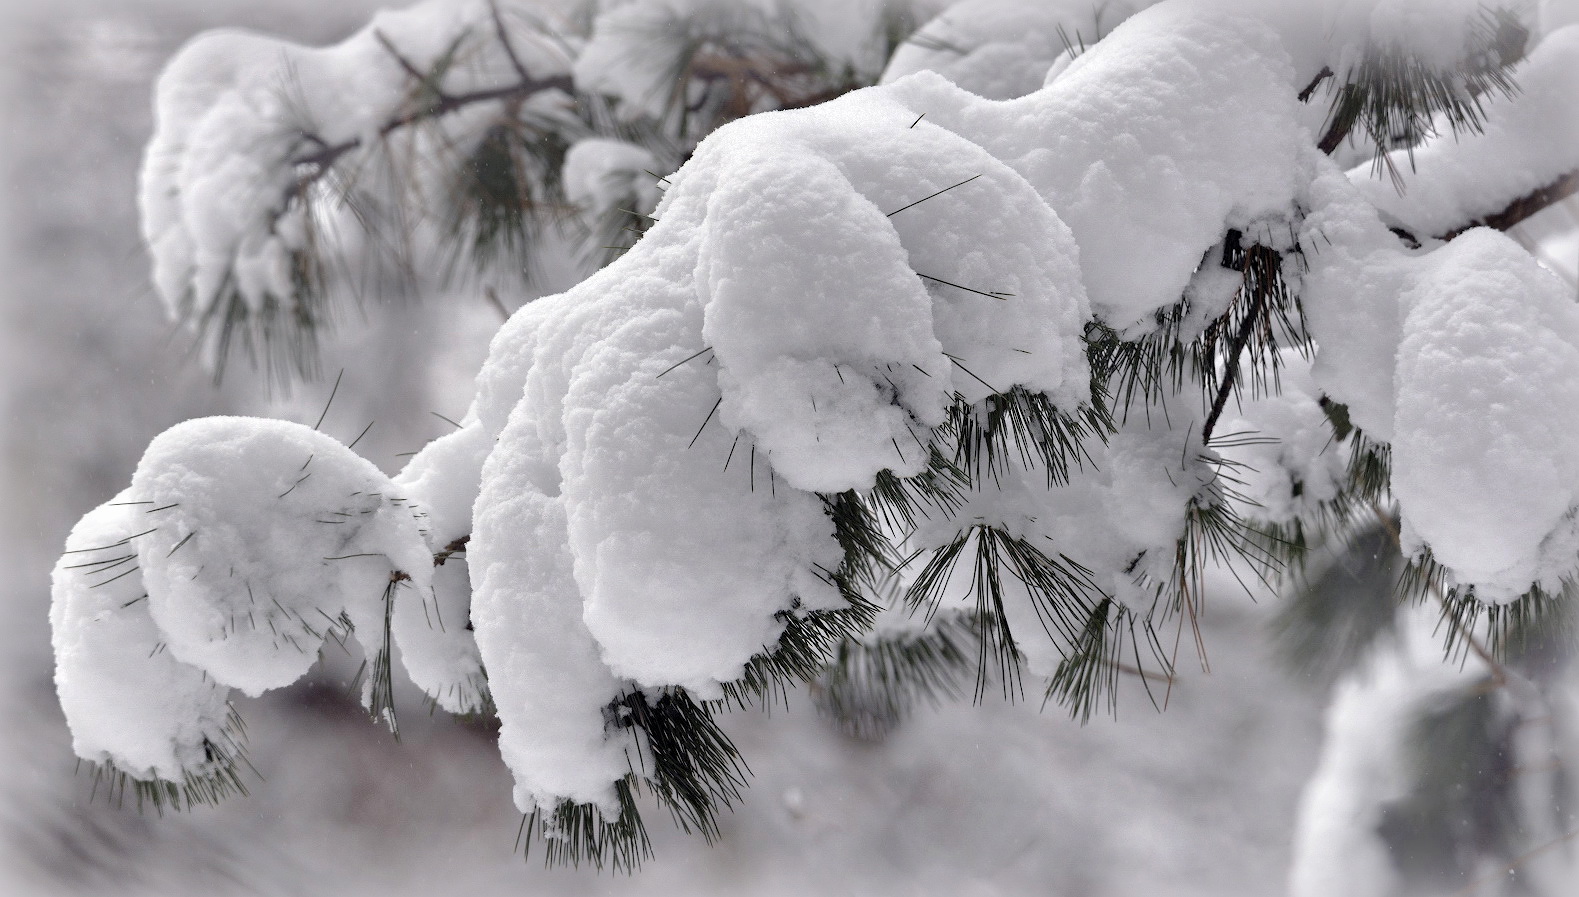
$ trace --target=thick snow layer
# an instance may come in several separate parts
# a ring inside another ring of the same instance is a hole
[[[175,658],[204,670],[217,680],[253,695],[294,682],[312,665],[326,634],[346,612],[370,655],[381,645],[385,592],[394,570],[409,576],[397,593],[428,593],[432,561],[417,518],[382,473],[333,438],[297,424],[262,419],[218,417],[190,421],[171,428],[151,442],[132,478],[131,490],[152,530],[135,542],[151,613]]]
[[[137,779],[176,781],[213,771],[214,761],[205,751],[205,741],[225,745],[229,689],[174,656],[150,615],[136,543],[150,537],[148,507],[135,500],[135,490],[127,490],[82,518],[67,540],[66,551],[54,569],[50,618],[56,662],[55,681],[62,708],[72,732],[73,749],[80,758],[111,765]]]
[[[962,136],[917,119],[920,112],[875,89],[810,110],[759,115],[722,130],[703,143],[656,209],[657,223],[624,258],[568,293],[529,304],[500,331],[478,382],[479,426],[498,440],[484,472],[472,550],[477,636],[494,683],[502,676],[489,654],[512,659],[537,641],[595,646],[600,665],[576,666],[581,698],[545,694],[542,676],[519,675],[497,702],[513,733],[508,753],[527,791],[541,799],[557,772],[526,770],[531,758],[580,756],[601,734],[601,706],[621,679],[646,687],[679,685],[710,696],[777,640],[784,614],[841,606],[843,599],[828,579],[843,557],[817,492],[869,487],[878,471],[920,472],[929,435],[953,395],[974,399],[1018,385],[1049,392],[1069,411],[1087,395],[1089,375],[1079,337],[1088,313],[1071,235],[1022,177]],[[526,722],[526,708],[585,699],[584,724],[572,730]],[[522,599],[555,606],[533,618],[561,622],[537,633],[498,629]],[[488,539],[517,540],[510,527],[546,534],[502,558]],[[504,471],[532,482],[532,501],[495,481]],[[581,769],[589,776],[618,767],[598,761]]]
[[[920,472],[926,428],[941,423],[944,400],[955,393],[973,401],[1017,383],[1062,397],[1071,405],[1085,397],[1085,364],[1077,334],[1086,313],[1070,234],[1016,174],[965,139],[929,125],[879,92],[869,90],[821,108],[814,115],[758,115],[708,141],[698,153],[698,184],[718,183],[707,203],[708,230],[701,246],[698,286],[707,305],[703,337],[722,365],[722,421],[754,432],[774,458],[774,469],[799,488],[827,491],[868,487],[878,469]]]
[[[599,658],[597,645],[581,620],[562,503],[554,499],[558,484],[539,477],[541,449],[533,452],[519,430],[533,426],[532,408],[524,401],[500,438],[521,450],[491,453],[484,468],[469,556],[474,588],[471,615],[500,720],[499,749],[515,777],[515,804],[525,814],[540,805],[550,809],[563,798],[613,807],[613,783],[628,770],[625,750],[630,741],[607,734],[603,709],[623,688]]]
[[[1150,3],[1129,1],[1094,3],[1084,0],[967,0],[955,3],[910,36],[891,57],[880,81],[885,84],[922,70],[935,71],[961,88],[987,99],[1004,100],[1024,96],[1042,87],[1051,68],[1067,50],[1065,38],[1076,47],[1094,44],[1132,13]]]
[[[1038,93],[1003,103],[984,101],[927,72],[893,83],[894,96],[928,116],[925,120],[964,135],[1022,174],[1074,233],[1088,297],[1097,316],[1116,329],[1149,330],[1153,312],[1177,303],[1204,255],[1232,227],[1272,239],[1294,218],[1294,200],[1312,174],[1313,141],[1302,127],[1293,70],[1275,31],[1257,21],[1208,4],[1175,2],[1158,5],[1125,21],[1106,39],[1077,58],[1059,77]]]
[[[1519,91],[1511,97],[1495,95],[1482,99],[1486,123],[1481,133],[1443,134],[1411,152],[1394,151],[1391,165],[1405,173],[1402,193],[1387,180],[1375,178],[1369,165],[1350,173],[1367,200],[1394,217],[1419,236],[1445,236],[1508,207],[1514,201],[1579,169],[1579,26],[1569,26],[1547,36],[1513,72]]]
[[[1477,228],[1430,255],[1431,269],[1416,280],[1402,299],[1409,309],[1398,354],[1393,489],[1402,506],[1405,523],[1460,582],[1476,584],[1480,598],[1510,601],[1538,579],[1552,585],[1571,568],[1540,570],[1536,562],[1541,543],[1576,502],[1579,469],[1579,312],[1560,280],[1539,265],[1514,241],[1493,231]]]
[[[1302,237],[1311,268],[1304,278],[1303,305],[1312,334],[1320,348],[1312,374],[1327,396],[1348,406],[1351,420],[1371,438],[1393,443],[1393,489],[1403,506],[1406,531],[1448,568],[1457,583],[1475,584],[1482,599],[1509,600],[1538,582],[1552,589],[1574,566],[1542,542],[1565,527],[1579,481],[1579,435],[1570,420],[1579,400],[1579,318],[1565,284],[1509,238],[1476,228],[1437,250],[1405,251],[1353,185],[1330,169],[1311,186],[1311,208]]]
[[[979,401],[1017,385],[1048,394],[1065,411],[1088,397],[1082,330],[1092,312],[1116,326],[1139,325],[1190,287],[1203,256],[1233,226],[1276,241],[1275,223],[1291,220],[1311,168],[1308,134],[1297,125],[1288,64],[1273,33],[1250,22],[1225,21],[1191,4],[1169,4],[1132,19],[1043,90],[1012,103],[989,103],[926,73],[812,109],[746,118],[705,140],[656,208],[657,223],[622,260],[568,293],[527,305],[498,334],[478,382],[477,427],[497,441],[483,474],[473,546],[477,638],[494,681],[513,680],[499,702],[523,802],[553,795],[590,799],[618,768],[600,711],[626,680],[640,687],[680,685],[708,697],[777,639],[782,614],[841,604],[827,577],[842,557],[816,493],[869,487],[879,470],[916,473],[948,400]],[[1072,482],[1048,495],[1040,471],[1033,489],[978,495],[970,514],[1052,542],[1053,549],[1097,570],[1101,588],[1139,601],[1134,572],[1167,573],[1187,502],[1211,480],[1209,453],[1180,441],[1191,436],[1137,416]],[[567,650],[574,655],[550,695],[539,665]],[[572,756],[589,758],[573,770],[537,768]],[[573,701],[582,709],[546,726],[543,707],[563,716]],[[530,600],[535,627],[511,623]]]
[[[1330,163],[1326,163],[1309,187],[1308,212],[1301,225],[1301,242],[1308,267],[1300,286],[1305,323],[1318,349],[1312,371],[1316,385],[1335,401],[1348,405],[1351,421],[1369,437],[1386,443],[1393,435],[1395,355],[1402,333],[1404,311],[1398,297],[1410,282],[1418,263],[1407,253],[1348,179]]]

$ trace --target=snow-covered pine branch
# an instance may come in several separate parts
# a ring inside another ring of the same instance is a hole
[[[196,333],[201,360],[218,372],[239,351],[283,383],[316,373],[318,336],[342,313],[346,293],[379,296],[442,285],[496,284],[515,293],[565,268],[586,273],[586,261],[607,261],[653,209],[656,179],[673,171],[702,135],[726,120],[757,111],[811,104],[871,81],[886,54],[884,30],[907,4],[864,3],[833,21],[800,21],[793,8],[722,3],[633,4],[591,15],[597,4],[522,0],[428,0],[404,10],[380,12],[359,32],[332,47],[310,48],[240,31],[211,31],[191,41],[168,65],[158,84],[156,132],[146,152],[139,195],[144,236],[153,253],[155,286],[170,315]]]
[[[369,174],[346,161],[408,136],[413,161],[499,154],[509,172],[523,126],[567,149],[562,188],[591,210],[639,217],[630,249],[576,286],[522,306],[495,336],[463,425],[388,479],[331,438],[297,425],[224,419],[186,423],[153,443],[127,491],[83,520],[55,574],[57,677],[79,754],[135,781],[218,794],[235,781],[225,693],[278,687],[305,673],[323,636],[353,632],[382,671],[394,639],[415,682],[452,712],[495,712],[517,804],[554,859],[634,867],[650,849],[637,804],[645,792],[706,838],[745,784],[742,761],[713,716],[824,674],[825,706],[875,728],[967,677],[1018,699],[1029,681],[1081,717],[1112,696],[1121,672],[1170,684],[1182,638],[1204,608],[1203,570],[1220,563],[1276,583],[1320,539],[1340,539],[1397,501],[1397,547],[1448,609],[1571,599],[1579,519],[1579,316],[1562,283],[1511,239],[1474,222],[1515,222],[1574,178],[1579,34],[1464,1],[1370,0],[1332,7],[1196,0],[1102,5],[965,0],[924,26],[893,59],[881,86],[727,124],[694,145],[694,116],[712,108],[720,120],[817,94],[779,83],[741,102],[750,68],[695,64],[699,47],[760,47],[699,26],[622,68],[618,51],[673,23],[706,23],[716,4],[644,0],[606,9],[585,32],[491,4],[430,0],[328,50],[285,49],[294,87],[279,91],[276,44],[230,34],[198,40],[161,81],[161,122],[144,175],[145,221],[163,297],[222,351],[229,329],[315,315],[299,262],[318,233],[342,240],[318,260],[356,251],[324,189],[358,203],[465,195],[441,164]],[[524,240],[525,182],[512,181],[512,217],[422,218],[433,239],[474,240],[497,224]],[[1373,159],[1402,173],[1402,199],[1368,180]],[[540,156],[533,191],[562,174]],[[113,700],[122,682],[147,683],[134,702]],[[344,91],[347,74],[377,73],[363,92]],[[465,547],[469,584],[445,563]],[[387,716],[375,675],[363,701]]]

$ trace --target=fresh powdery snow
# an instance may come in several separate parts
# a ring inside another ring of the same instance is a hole
[[[297,424],[248,418],[206,418],[173,427],[152,441],[131,480],[152,532],[135,540],[151,613],[176,658],[204,669],[220,682],[253,695],[294,682],[312,664],[330,623],[344,612],[366,638],[382,629],[382,594],[393,570],[408,571],[417,589],[425,590],[432,563],[416,519],[391,490],[386,476],[331,437]]]
[[[226,744],[229,689],[160,648],[164,638],[151,617],[133,536],[147,529],[147,506],[135,503],[130,489],[88,514],[74,527],[55,571],[51,613],[57,689],[79,758],[112,766],[139,780],[181,781],[187,774],[203,775],[214,769],[204,743]]]
[[[353,630],[370,658],[389,651],[386,622],[391,595],[409,593],[426,602],[433,560],[422,535],[420,513],[399,497],[386,476],[334,439],[297,423],[216,416],[171,427],[149,445],[127,491],[93,512],[74,530],[55,572],[53,618],[57,650],[57,682],[83,757],[110,761],[137,778],[153,772],[176,781],[212,765],[201,761],[203,738],[218,743],[230,687],[253,695],[294,682],[314,663],[325,638]]]
[[[1086,290],[1096,316],[1112,327],[1138,334],[1152,329],[1154,312],[1176,304],[1207,252],[1229,227],[1246,231],[1274,246],[1288,239],[1296,198],[1311,174],[1313,143],[1298,124],[1300,87],[1275,31],[1255,20],[1231,15],[1218,4],[1165,3],[1125,21],[1108,38],[1081,55],[1042,91],[1004,103],[983,101],[929,72],[893,84],[894,94],[934,124],[963,134],[1018,171],[1074,233]]]
[[[1527,93],[1488,104],[1492,130],[1418,152],[1422,190],[1395,201],[1320,156],[1299,96],[1319,65],[1353,58],[1257,3],[1190,0],[1057,8],[970,1],[927,33],[971,36],[951,84],[932,50],[896,55],[888,83],[806,109],[752,115],[714,132],[656,196],[646,149],[589,139],[569,150],[566,190],[594,214],[633,201],[656,221],[624,256],[567,292],[525,304],[496,334],[464,426],[427,447],[393,480],[333,439],[298,424],[221,417],[179,425],[152,442],[127,491],[82,519],[54,576],[57,680],[79,754],[142,778],[204,774],[204,743],[225,738],[229,687],[255,694],[302,676],[326,637],[353,632],[373,658],[397,641],[412,679],[449,711],[498,710],[501,747],[523,812],[569,800],[615,811],[618,779],[644,766],[646,746],[605,709],[633,691],[719,698],[797,617],[847,606],[834,575],[845,559],[826,502],[834,494],[924,472],[950,413],[983,416],[1016,387],[1073,416],[1093,402],[1087,334],[1145,339],[1186,296],[1189,336],[1226,310],[1245,277],[1220,265],[1227,233],[1281,253],[1317,354],[1279,356],[1280,389],[1239,395],[1205,444],[1192,373],[1181,396],[1121,415],[1105,439],[1088,438],[1068,473],[1009,465],[962,498],[963,506],[902,534],[907,550],[946,546],[969,526],[988,525],[1078,566],[1115,612],[1145,612],[1174,568],[1192,504],[1226,502],[1251,522],[1280,527],[1336,496],[1351,445],[1333,439],[1323,399],[1344,404],[1362,439],[1390,444],[1408,549],[1431,554],[1457,583],[1499,602],[1568,576],[1579,531],[1579,319],[1561,284],[1509,239],[1481,229],[1409,249],[1387,226],[1401,220],[1427,237],[1506,202],[1574,164],[1559,134],[1478,193],[1465,192],[1508,143],[1569,98],[1575,30],[1557,32],[1529,60]],[[376,39],[385,32],[420,61],[434,60],[457,24],[437,1],[384,17],[337,49],[309,52],[230,33],[194,44],[161,83],[161,128],[145,168],[143,205],[160,291],[173,306],[207,297],[233,266],[245,303],[286,296],[293,225],[258,229],[256,220],[293,182],[239,149],[297,152],[271,130],[260,72],[288,53],[314,116],[338,123],[326,139],[369,139],[403,75]],[[1427,58],[1459,59],[1466,35],[1418,27],[1424,0],[1323,5],[1316,33],[1424,43]],[[1062,659],[1029,592],[1011,587],[1004,611],[1033,673],[1051,674]],[[575,75],[634,97],[646,80],[607,48],[581,55]],[[617,6],[592,38],[618,48],[619,25],[671,19],[683,3]],[[1031,21],[1064,23],[1082,39],[1112,31],[1081,53],[1015,32]],[[344,66],[370,74],[362,100],[323,93]],[[961,564],[946,599],[959,608],[973,572]],[[973,58],[1014,81],[981,86]],[[1432,206],[1439,193],[1471,205]]]
[[[1095,44],[1123,20],[1150,3],[1129,1],[1094,3],[1083,0],[961,0],[930,21],[895,51],[882,75],[883,84],[922,71],[934,71],[961,88],[986,99],[1005,100],[1027,95],[1042,87],[1057,64],[1067,61],[1068,51]]]
[[[1431,264],[1401,297],[1408,310],[1398,354],[1393,490],[1402,507],[1404,524],[1460,582],[1476,585],[1481,599],[1511,601],[1538,581],[1554,594],[1575,563],[1571,556],[1557,569],[1540,569],[1536,563],[1541,543],[1574,507],[1579,487],[1579,312],[1563,283],[1507,236],[1477,228],[1428,256]]]
[[[1565,284],[1508,237],[1481,228],[1469,231],[1444,246],[1410,251],[1391,239],[1376,209],[1333,168],[1312,184],[1305,242],[1313,247],[1303,292],[1307,321],[1319,349],[1313,375],[1328,397],[1346,403],[1351,419],[1368,437],[1393,445],[1393,490],[1401,505],[1410,550],[1430,549],[1434,560],[1446,567],[1453,584],[1474,585],[1482,599],[1508,602],[1538,584],[1554,591],[1575,563],[1541,547],[1547,538],[1566,538],[1579,480],[1579,431],[1571,424],[1579,403],[1579,317]]]

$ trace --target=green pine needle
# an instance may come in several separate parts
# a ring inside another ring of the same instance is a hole
[[[989,625],[970,612],[938,614],[922,630],[844,640],[812,689],[817,709],[848,735],[868,741],[880,740],[909,717],[917,705],[938,706],[941,702],[960,698],[964,679],[977,667],[975,653],[981,626]]]

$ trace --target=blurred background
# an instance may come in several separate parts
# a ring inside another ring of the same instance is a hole
[[[0,894],[898,894],[1263,895],[1283,892],[1300,788],[1314,769],[1320,743],[1321,688],[1289,679],[1268,655],[1269,600],[1253,601],[1229,581],[1216,589],[1205,624],[1212,673],[1188,663],[1163,715],[1129,682],[1116,719],[1099,715],[1084,727],[1036,704],[961,704],[921,713],[880,742],[853,740],[818,718],[803,694],[786,711],[733,713],[723,721],[754,771],[754,784],[712,848],[679,835],[656,811],[648,818],[658,856],[636,878],[542,867],[512,848],[520,818],[510,801],[510,778],[487,731],[426,714],[418,694],[406,688],[401,742],[369,722],[344,687],[355,661],[329,656],[310,681],[241,704],[260,781],[224,806],[161,816],[111,805],[78,773],[53,688],[48,622],[49,570],[76,518],[122,488],[148,440],[174,422],[209,413],[261,414],[311,423],[326,402],[328,382],[272,396],[261,378],[236,365],[221,387],[196,366],[153,295],[133,203],[140,152],[150,133],[152,85],[161,65],[185,39],[208,27],[245,26],[307,43],[335,42],[367,20],[372,0],[56,0],[0,0],[0,476],[0,598],[6,606],[0,644]],[[470,379],[500,318],[485,302],[385,308],[347,325],[326,352],[325,369],[345,376],[324,430],[347,440],[376,420],[360,451],[387,471],[446,427],[431,412],[459,418],[470,400]]]

